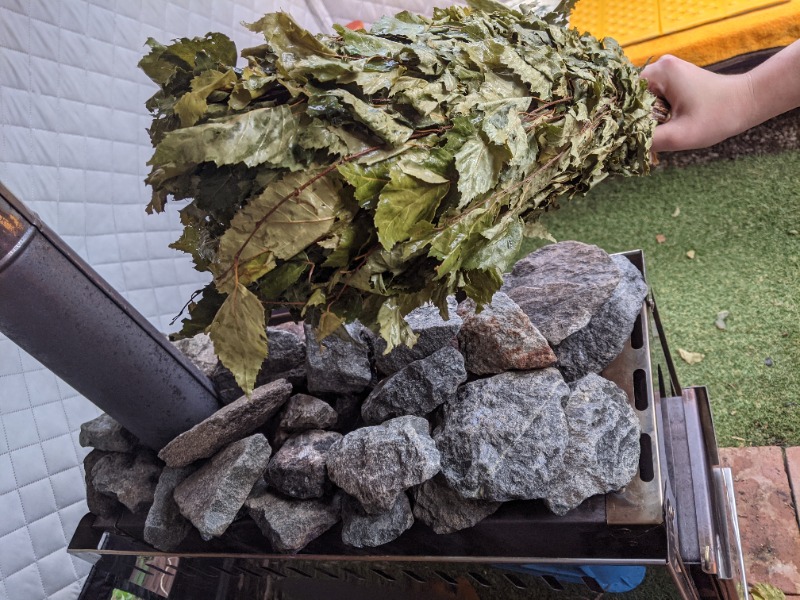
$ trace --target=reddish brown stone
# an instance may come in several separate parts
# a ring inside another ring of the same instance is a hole
[[[800,536],[787,475],[785,470],[782,449],[778,447],[754,447],[750,448],[726,448],[720,450],[722,464],[732,468],[745,563],[749,583],[768,583],[779,588],[788,594],[800,594]]]

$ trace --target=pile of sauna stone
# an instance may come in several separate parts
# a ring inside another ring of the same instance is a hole
[[[630,335],[648,289],[640,273],[624,256],[610,256],[597,247],[565,241],[541,249],[518,263],[490,304],[477,311],[473,301],[450,302],[448,320],[434,306],[423,307],[406,316],[419,342],[385,353],[384,342],[355,322],[319,342],[310,328],[293,324],[268,328],[270,353],[251,397],[245,397],[219,363],[205,334],[177,344],[214,381],[226,406],[172,441],[155,456],[106,414],[82,426],[79,443],[94,448],[85,461],[88,505],[92,513],[108,516],[126,510],[147,515],[144,538],[159,550],[175,550],[193,527],[206,540],[221,536],[236,519],[253,519],[276,552],[295,553],[341,521],[341,540],[355,547],[374,547],[393,541],[418,520],[440,535],[471,527],[509,501],[541,499],[555,514],[564,515],[589,497],[625,487],[638,471],[639,422],[624,391],[598,374],[619,354]]]

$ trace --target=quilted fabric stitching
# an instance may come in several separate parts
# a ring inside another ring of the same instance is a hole
[[[46,594],[43,579],[39,570],[38,559],[32,540],[30,540],[33,553],[35,559],[34,566],[38,575],[43,594]],[[24,527],[29,538],[30,539],[30,532],[27,531],[28,521],[24,505],[19,489],[19,485],[17,484],[15,492],[19,497],[23,515]],[[0,576],[4,580],[22,570],[22,568],[7,574],[3,573],[2,567],[0,564]],[[11,464],[11,470],[15,483],[19,481],[16,472],[13,462]],[[8,438],[4,427],[3,430],[3,434],[6,438],[6,444],[8,447]],[[26,393],[28,393],[27,383],[25,383]],[[26,565],[23,569],[27,567],[31,565]],[[30,399],[29,393],[28,398],[30,402]]]

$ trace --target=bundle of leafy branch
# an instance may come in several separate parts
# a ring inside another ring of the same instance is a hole
[[[322,337],[357,319],[394,345],[416,341],[403,316],[428,301],[447,313],[446,297],[459,291],[484,304],[501,285],[501,275],[517,255],[523,237],[544,235],[537,218],[560,198],[584,192],[608,175],[647,173],[653,123],[647,86],[613,40],[600,41],[565,28],[556,14],[540,20],[531,10],[511,10],[490,0],[475,0],[470,7],[437,8],[432,20],[405,12],[379,20],[368,32],[335,27],[338,35],[312,36],[284,13],[270,14],[247,27],[264,35],[267,43],[241,52],[248,66],[237,69],[235,44],[217,32],[163,46],[149,39],[151,50],[139,65],[161,88],[147,103],[154,117],[150,133],[155,150],[147,180],[154,192],[147,212],[162,211],[169,196],[192,201],[180,211],[185,232],[173,246],[191,254],[197,269],[214,274],[200,301],[190,303],[182,335],[208,329],[218,355],[246,391],[251,389],[267,351],[265,321],[272,309],[285,307],[316,325]]]

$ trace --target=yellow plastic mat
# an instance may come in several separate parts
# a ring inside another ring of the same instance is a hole
[[[665,54],[672,54],[699,65],[708,65],[750,52],[787,45],[800,37],[800,0],[579,0],[571,16],[571,24],[582,32],[587,31],[600,38],[608,36],[618,40],[634,64],[642,65],[649,59],[656,59]]]

